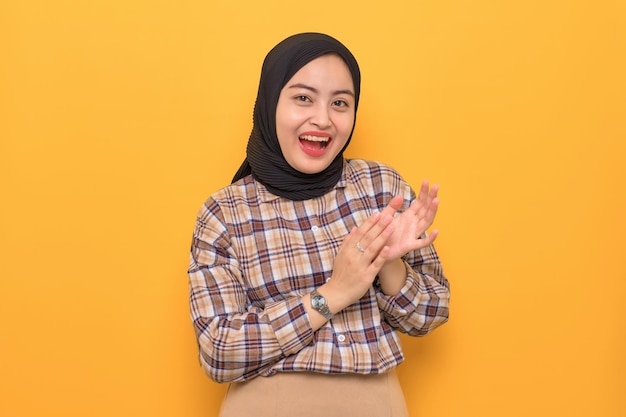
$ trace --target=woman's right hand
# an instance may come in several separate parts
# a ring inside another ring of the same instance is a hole
[[[364,224],[352,230],[344,240],[335,259],[331,279],[325,284],[321,286],[318,290],[327,300],[330,310],[335,313],[358,301],[369,289],[378,273],[388,259],[389,249],[385,244],[394,231],[393,216],[376,212],[368,218]]]

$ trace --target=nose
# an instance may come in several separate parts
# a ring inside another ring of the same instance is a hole
[[[326,129],[330,127],[332,123],[329,106],[322,104],[318,104],[315,108],[310,120],[312,124],[316,125],[319,129]]]

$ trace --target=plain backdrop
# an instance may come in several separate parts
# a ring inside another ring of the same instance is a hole
[[[0,15],[0,416],[216,416],[226,386],[213,383],[201,371],[188,310],[187,275],[188,254],[196,213],[208,195],[228,183],[244,157],[262,60],[269,49],[285,37],[301,31],[323,31],[343,41],[358,58],[364,75],[356,132],[346,156],[376,159],[392,165],[414,186],[426,178],[441,185],[441,208],[435,225],[442,231],[436,243],[452,286],[451,321],[425,338],[402,338],[407,359],[398,370],[412,416],[624,416],[626,259],[624,254],[626,155],[626,2],[615,0],[438,1],[342,2],[151,0],[1,0]]]

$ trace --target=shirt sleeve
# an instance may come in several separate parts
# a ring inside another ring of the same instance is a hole
[[[398,294],[391,296],[385,295],[378,286],[377,291],[378,304],[386,321],[397,330],[412,336],[423,336],[448,321],[450,295],[449,284],[444,274],[437,253],[432,245],[419,251],[407,255],[404,260],[407,278],[403,287]]]
[[[199,347],[201,365],[209,377],[217,382],[244,381],[265,372],[270,373],[269,368],[280,359],[295,353],[313,342],[313,334],[309,319],[299,297],[293,297],[266,305],[263,309],[250,305],[246,295],[246,284],[225,224],[217,204],[209,199],[198,215],[192,243],[189,270],[190,312]]]
[[[450,292],[448,281],[444,275],[442,266],[434,246],[430,246],[407,254],[403,258],[406,269],[406,281],[399,293],[393,296],[384,295],[377,279],[375,285],[378,305],[386,322],[391,326],[401,332],[414,336],[424,336],[448,320]],[[380,210],[384,209],[391,197],[399,194],[404,196],[405,202],[404,211],[416,197],[415,191],[400,176],[395,170],[383,166],[382,173],[379,183],[373,183],[373,190],[382,189],[386,191],[378,194],[377,204]]]

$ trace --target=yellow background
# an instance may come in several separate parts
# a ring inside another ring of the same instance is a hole
[[[209,194],[228,183],[243,158],[262,59],[275,42],[299,31],[323,31],[340,38],[358,57],[363,73],[362,97],[356,132],[348,156],[377,159],[395,166],[413,185],[426,178],[441,184],[438,246],[453,292],[450,322],[424,339],[404,339],[407,361],[398,369],[413,416],[625,416],[625,212],[626,6],[622,0],[445,1],[343,2],[152,0],[1,0],[0,5],[0,397],[0,416],[215,416],[226,386],[213,383],[201,373],[188,311],[186,271],[191,234],[197,209]]]

